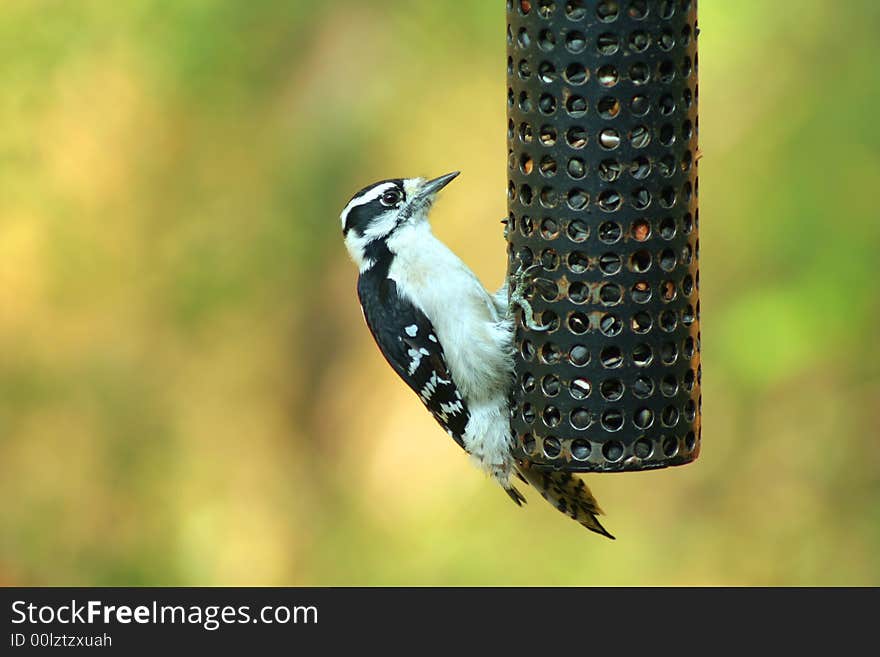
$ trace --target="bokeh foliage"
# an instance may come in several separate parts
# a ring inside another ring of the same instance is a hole
[[[880,182],[880,79],[876,68],[880,7],[874,0],[701,2],[701,222],[704,395],[704,453],[695,465],[659,472],[590,478],[618,542],[601,541],[536,501],[521,512],[473,468],[382,361],[362,323],[336,217],[352,192],[377,178],[464,171],[434,213],[434,228],[492,288],[500,282],[505,257],[499,220],[505,213],[504,9],[502,0],[283,1],[157,0],[4,0],[0,8],[0,490],[0,584],[880,584],[880,296],[875,285],[880,224],[874,192]]]

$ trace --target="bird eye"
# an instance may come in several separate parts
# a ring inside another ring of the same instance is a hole
[[[401,198],[400,192],[396,188],[391,190],[387,191],[382,195],[381,200],[382,204],[386,206],[391,207],[396,205],[400,202]]]

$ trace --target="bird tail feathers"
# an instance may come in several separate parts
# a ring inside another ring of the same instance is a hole
[[[521,462],[517,467],[517,474],[525,481],[535,487],[542,496],[546,500],[558,510],[576,521],[589,530],[614,540],[613,536],[602,526],[597,517],[603,513],[588,487],[583,480],[568,472],[539,470]],[[505,490],[519,506],[526,499],[512,486]]]

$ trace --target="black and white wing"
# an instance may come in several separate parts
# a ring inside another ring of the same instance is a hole
[[[429,319],[415,306],[400,297],[395,283],[391,278],[365,275],[358,282],[358,293],[367,324],[383,355],[395,371],[418,396],[439,423],[460,446],[464,447],[463,437],[469,418],[468,409],[448,370],[446,358]]]

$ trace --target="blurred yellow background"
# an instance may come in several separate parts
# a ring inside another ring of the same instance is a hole
[[[597,538],[537,500],[520,511],[464,457],[381,358],[363,323],[354,290],[356,272],[342,245],[337,215],[354,191],[378,178],[463,172],[432,215],[435,229],[493,289],[501,282],[506,256],[499,219],[506,214],[505,21],[503,0],[270,1],[154,0],[3,0],[0,10],[0,561],[0,585],[714,584],[741,585],[880,584],[880,294],[876,283],[880,249],[880,74],[877,67],[880,2],[701,1],[701,171],[704,447],[696,464],[659,472],[589,477],[617,542]]]

